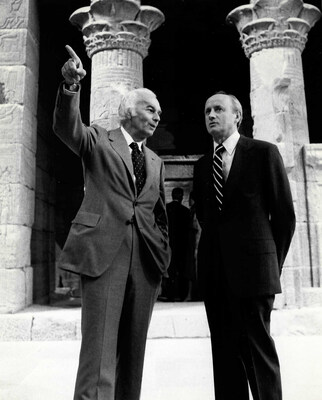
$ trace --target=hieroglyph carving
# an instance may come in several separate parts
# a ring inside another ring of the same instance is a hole
[[[16,29],[21,28],[24,24],[25,20],[24,16],[19,15],[20,10],[23,2],[23,0],[0,0],[0,29]]]
[[[0,31],[0,44],[1,52],[5,52],[9,53],[15,51],[21,51],[21,43],[19,43],[19,38],[17,32],[9,30],[5,31]]]

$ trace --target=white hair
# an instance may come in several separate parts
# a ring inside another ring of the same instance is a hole
[[[122,97],[118,110],[119,117],[121,122],[129,119],[129,115],[131,115],[131,110],[133,110],[138,102],[143,99],[147,96],[153,97],[157,100],[155,93],[150,90],[146,88],[138,88],[132,90],[128,92]]]

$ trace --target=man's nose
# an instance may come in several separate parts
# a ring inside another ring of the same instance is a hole
[[[153,120],[159,122],[160,120],[160,115],[158,113],[154,113],[153,119],[155,119]]]
[[[209,115],[209,118],[212,119],[216,117],[216,112],[213,110],[211,110],[208,115]]]

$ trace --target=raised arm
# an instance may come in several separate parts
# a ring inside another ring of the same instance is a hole
[[[65,81],[60,86],[57,95],[53,119],[53,129],[56,135],[74,152],[81,157],[90,150],[95,145],[97,132],[94,128],[83,125],[79,107],[80,97],[80,88],[79,84],[80,80],[84,78],[86,74],[80,59],[70,46],[65,46],[70,56],[70,57],[64,64],[61,70]]]
[[[64,46],[71,57],[66,61],[61,70],[63,75],[64,79],[70,90],[75,90],[78,83],[86,76],[86,72],[80,59],[74,50],[68,45]]]

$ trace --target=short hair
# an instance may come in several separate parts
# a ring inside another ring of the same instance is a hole
[[[132,90],[128,92],[122,97],[118,110],[119,117],[121,122],[129,119],[129,113],[131,113],[131,110],[134,109],[138,101],[146,95],[153,96],[156,100],[157,98],[155,94],[155,93],[150,90],[146,88],[138,88]]]
[[[173,200],[180,200],[182,199],[184,194],[184,190],[180,187],[177,187],[173,188],[172,192],[172,196]]]
[[[239,128],[241,124],[243,117],[243,110],[241,104],[237,98],[237,97],[224,91],[218,91],[214,93],[214,95],[221,94],[225,95],[229,97],[230,97],[233,111],[239,114],[240,118],[240,119],[237,124],[238,129]]]

